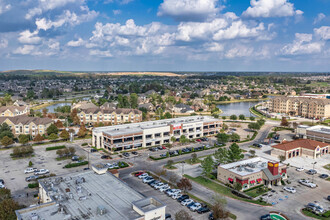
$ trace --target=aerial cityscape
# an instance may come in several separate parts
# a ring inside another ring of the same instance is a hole
[[[0,0],[0,220],[256,220],[277,220],[330,219],[330,8],[330,2],[325,0],[152,0]]]

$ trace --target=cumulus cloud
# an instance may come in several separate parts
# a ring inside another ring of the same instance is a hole
[[[113,14],[116,15],[118,15],[122,13],[122,11],[120,10],[113,10]]]
[[[181,1],[175,0],[164,0],[159,7],[157,15],[160,16],[168,16],[173,18],[178,21],[203,21],[210,17],[214,17],[220,9],[217,5],[218,0],[179,0]]]
[[[302,11],[300,10],[294,10],[294,5],[288,1],[286,0],[251,0],[250,2],[251,6],[245,11],[243,12],[243,16],[256,18],[257,17],[284,17],[298,15],[302,15]]]
[[[15,50],[14,51],[13,53],[16,54],[25,55],[30,54],[34,51],[35,47],[34,45],[24,45],[23,47],[19,47]]]
[[[6,3],[4,2],[6,1],[0,0],[0,14],[1,14],[11,9],[11,5]]]
[[[281,49],[281,53],[285,55],[294,55],[309,54],[320,53],[324,44],[324,42],[312,42],[313,37],[312,34],[306,34],[296,33],[295,35],[295,39],[293,43],[286,45]]]
[[[322,13],[319,13],[315,19],[314,20],[313,24],[316,24],[320,22],[327,17],[326,16],[326,15]]]
[[[251,56],[254,50],[252,47],[248,47],[240,45],[238,46],[237,46],[233,48],[232,48],[226,52],[225,57],[230,58],[242,57],[246,57]]]
[[[8,40],[6,39],[1,39],[0,42],[0,48],[2,48],[0,49],[7,48],[8,44]]]
[[[18,41],[21,43],[26,44],[36,44],[40,43],[42,39],[38,36],[38,31],[30,32],[30,30],[26,30],[22,32],[19,35]]]
[[[113,56],[110,52],[110,51],[93,50],[92,50],[91,50],[89,54],[93,56],[104,57],[113,57]]]
[[[224,50],[224,46],[223,45],[216,42],[211,42],[213,43],[208,43],[204,44],[204,47],[206,51],[215,52],[220,52]]]
[[[81,38],[79,38],[79,39],[75,41],[73,40],[68,42],[67,45],[71,47],[77,47],[81,46],[85,44],[85,41]]]
[[[319,28],[315,28],[314,31],[315,35],[319,37],[323,40],[329,40],[330,38],[330,26],[323,26]]]

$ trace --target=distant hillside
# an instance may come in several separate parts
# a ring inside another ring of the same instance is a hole
[[[170,72],[110,72],[106,73],[102,72],[103,73],[95,73],[98,75],[116,76],[143,76],[147,75],[154,76],[160,76],[173,77],[177,77],[182,76],[182,75]]]
[[[8,71],[4,71],[0,72],[1,75],[22,75],[26,76],[39,75],[45,75],[43,76],[52,75],[83,75],[88,73],[75,72],[65,71],[47,70],[10,70]]]

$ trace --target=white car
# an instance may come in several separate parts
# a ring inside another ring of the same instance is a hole
[[[5,188],[5,185],[1,183],[0,184],[0,189]]]
[[[157,184],[153,187],[156,189],[162,188],[161,187],[165,184],[161,182]]]
[[[297,181],[303,185],[307,186],[311,188],[316,188],[317,185],[313,183],[308,180],[304,179],[300,179],[302,180]]]
[[[30,173],[32,173],[38,171],[38,169],[36,168],[28,168],[24,170],[24,172],[25,174]]]
[[[192,202],[194,201],[191,199],[186,199],[182,201],[181,204],[181,205],[186,206]]]
[[[49,172],[49,170],[45,169],[41,169],[37,171],[36,170],[34,174],[37,175],[42,175],[50,173]]]
[[[146,178],[144,177],[150,176],[146,173],[144,173],[140,175],[137,177],[140,179]]]
[[[143,183],[148,183],[154,180],[152,177],[149,176],[143,179]]]
[[[108,163],[106,164],[109,169],[113,169],[115,167],[110,163]]]
[[[296,171],[300,172],[304,171],[304,168],[302,167],[298,167],[300,168],[296,168]]]
[[[178,193],[171,196],[172,199],[176,199],[182,196],[182,194],[180,193]]]
[[[181,190],[179,189],[173,189],[167,193],[169,197],[170,196],[171,196],[175,194],[181,193]]]
[[[292,187],[283,187],[284,190],[291,193],[296,193],[296,189],[295,189]]]
[[[168,189],[170,189],[170,187],[168,186],[162,186],[159,190],[160,192],[164,192]]]
[[[196,203],[190,207],[191,212],[192,211],[196,211],[202,207],[203,206],[199,203]]]

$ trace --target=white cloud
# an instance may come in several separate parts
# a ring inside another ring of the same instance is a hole
[[[237,46],[233,48],[232,48],[226,52],[225,57],[230,58],[242,57],[246,57],[251,56],[254,50],[253,48],[240,45],[238,46]]]
[[[7,48],[8,44],[8,40],[4,39],[0,39],[0,47],[1,49],[6,48]]]
[[[295,35],[295,39],[293,43],[286,45],[281,49],[281,53],[285,55],[294,55],[309,54],[320,53],[324,44],[324,42],[312,42],[312,38],[313,38],[312,34],[306,34],[296,33]]]
[[[224,50],[224,46],[221,44],[214,42],[210,43],[206,43],[204,46],[207,51],[214,52],[220,52]]]
[[[219,10],[221,9],[217,7],[217,0],[164,0],[159,7],[157,15],[160,16],[168,16],[172,17],[176,20],[183,21],[203,21],[210,17],[214,17]]]
[[[113,57],[113,56],[110,52],[110,51],[93,50],[92,50],[90,51],[90,55],[94,56],[105,57]]]
[[[315,35],[319,37],[323,40],[329,40],[330,38],[330,26],[323,26],[319,28],[316,28],[314,29]]]
[[[22,32],[18,35],[20,35],[18,39],[19,42],[25,44],[36,44],[40,43],[42,39],[38,36],[38,31],[31,32],[28,30],[26,30]]]
[[[322,13],[319,13],[315,19],[314,20],[313,24],[317,24],[318,23],[327,17],[326,16],[326,15]]]
[[[116,15],[118,15],[122,13],[122,11],[120,10],[113,10],[113,14]]]
[[[24,45],[23,47],[19,47],[15,50],[14,51],[15,54],[19,54],[24,55],[30,54],[34,51],[35,47],[34,45]]]
[[[77,41],[73,41],[73,40],[68,42],[67,45],[71,47],[77,47],[81,46],[85,44],[85,41],[81,38],[80,37]]]
[[[245,11],[243,12],[243,16],[252,17],[284,17],[298,15],[302,15],[303,12],[300,10],[294,10],[294,5],[286,0],[251,0],[250,2],[251,6]]]
[[[10,10],[11,9],[11,5],[6,3],[4,2],[6,1],[0,0],[0,14],[4,13],[5,12]]]

